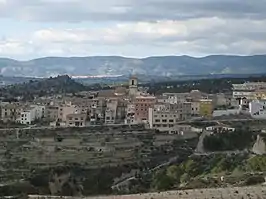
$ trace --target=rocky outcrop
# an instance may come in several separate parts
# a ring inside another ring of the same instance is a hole
[[[204,147],[204,142],[203,144],[204,140],[205,137],[210,135],[211,133],[212,132],[205,131],[204,130],[199,138],[199,140],[197,146],[195,150],[196,153],[205,153],[206,151]]]
[[[257,135],[257,138],[255,144],[253,145],[252,152],[258,155],[262,155],[266,154],[266,145],[264,139],[261,135]]]

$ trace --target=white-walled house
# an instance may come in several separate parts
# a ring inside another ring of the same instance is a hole
[[[40,119],[44,117],[45,111],[45,106],[33,105],[30,106],[30,107],[24,110],[20,113],[20,117],[16,121],[22,124],[29,125],[33,123],[31,122],[37,121],[35,120]]]
[[[249,103],[249,112],[254,119],[266,119],[266,100],[255,100]]]
[[[19,119],[18,120],[19,123],[27,125],[31,124],[35,119],[36,117],[36,113],[34,108],[30,108],[27,110],[22,111]]]

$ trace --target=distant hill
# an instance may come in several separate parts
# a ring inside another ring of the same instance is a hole
[[[67,74],[72,76],[89,75],[93,76],[100,75],[128,75],[133,73],[135,74],[153,76],[169,76],[192,75],[224,74],[243,74],[266,73],[266,55],[242,56],[213,55],[205,57],[198,58],[187,56],[174,56],[154,57],[150,57],[142,59],[113,56],[80,57],[50,57],[35,59],[27,61],[18,61],[4,58],[0,59],[0,75],[9,76],[18,76],[43,77],[47,77]]]
[[[5,87],[0,88],[0,96],[3,97],[13,97],[22,96],[25,98],[31,98],[34,96],[42,96],[50,94],[74,93],[77,92],[87,90],[87,87],[82,84],[72,80],[69,76],[65,75],[64,76],[60,76],[53,78],[41,79],[35,80],[31,80],[28,82],[23,83],[19,84],[10,85]]]

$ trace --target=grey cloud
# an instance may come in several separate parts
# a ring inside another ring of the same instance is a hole
[[[117,21],[142,21],[171,20],[179,20],[202,17],[213,17],[215,16],[223,18],[247,18],[262,19],[266,18],[266,0],[245,1],[241,0],[160,0],[107,0],[90,0],[86,1],[82,0],[70,0],[62,1],[32,0],[9,0],[7,4],[2,4],[2,10],[0,4],[0,14],[11,17],[24,18],[28,20],[47,21],[98,21],[106,21],[110,20]]]

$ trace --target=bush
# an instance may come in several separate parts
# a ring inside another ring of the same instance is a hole
[[[251,131],[245,130],[237,130],[239,131],[231,132],[219,133],[208,136],[205,137],[203,142],[204,146],[205,149],[209,151],[222,151],[239,150],[243,150],[250,147],[252,144],[254,140],[253,134]]]

